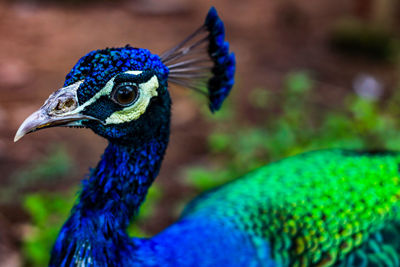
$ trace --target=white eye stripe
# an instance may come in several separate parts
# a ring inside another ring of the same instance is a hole
[[[105,120],[105,125],[114,124],[119,124],[135,120],[139,118],[146,110],[150,102],[151,98],[158,95],[157,88],[158,90],[159,84],[158,79],[156,75],[153,75],[148,81],[140,84],[138,84],[139,91],[137,100],[131,105],[113,113]],[[112,91],[114,87],[114,81],[117,75],[108,81],[104,87],[90,99],[81,105],[76,108],[76,109],[64,114],[65,115],[73,115],[81,112],[87,107],[91,105],[97,101],[100,97],[105,96],[111,96]],[[128,71],[123,73],[127,74],[138,75],[144,71]],[[82,84],[82,81],[78,82]]]
[[[70,115],[79,113],[83,111],[86,107],[91,105],[95,102],[102,96],[110,95],[114,86],[114,81],[117,75],[116,75],[109,80],[104,87],[91,98],[87,101],[73,110],[67,113],[64,114],[66,115]],[[141,74],[144,71],[127,71],[123,73],[137,75]],[[80,83],[79,84],[79,85],[84,81],[80,81],[74,84]],[[78,88],[80,86],[77,86],[77,90]]]

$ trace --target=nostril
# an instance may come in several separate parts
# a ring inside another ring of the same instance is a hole
[[[72,98],[67,98],[65,99],[58,99],[57,105],[54,107],[53,112],[57,114],[64,113],[72,110],[76,108],[76,101]]]
[[[65,107],[68,108],[74,107],[75,103],[76,102],[72,99],[67,99],[64,104]]]

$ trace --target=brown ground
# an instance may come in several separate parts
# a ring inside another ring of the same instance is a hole
[[[147,48],[156,53],[160,53],[174,45],[201,24],[210,5],[215,5],[226,25],[227,37],[237,57],[238,94],[235,103],[243,117],[251,121],[262,115],[252,112],[245,102],[249,89],[260,87],[275,91],[279,89],[284,75],[289,71],[299,69],[312,70],[328,100],[333,96],[339,100],[341,95],[351,88],[351,81],[357,73],[365,72],[376,76],[389,88],[395,81],[395,71],[393,66],[386,64],[372,64],[364,59],[352,59],[333,53],[327,44],[330,29],[338,19],[353,13],[353,2],[348,0],[325,1],[317,0],[279,0],[271,1],[255,0],[185,1],[169,0],[164,2],[143,0],[120,2],[109,1],[88,3],[84,5],[56,5],[57,1],[42,3],[34,1],[12,1],[0,2],[0,159],[1,186],[6,187],[12,182],[9,178],[12,172],[44,154],[48,143],[63,143],[79,164],[79,169],[73,177],[59,183],[57,189],[64,189],[77,184],[87,171],[88,166],[94,166],[105,146],[105,141],[86,130],[76,129],[53,129],[30,135],[16,144],[12,143],[13,136],[23,119],[42,104],[50,93],[61,86],[65,75],[79,58],[93,49],[130,44],[134,46]],[[169,212],[178,197],[189,195],[182,184],[182,167],[208,160],[206,144],[207,124],[201,118],[198,105],[189,98],[186,90],[173,88],[172,95],[174,103],[172,137],[165,161],[157,182],[165,188],[165,200],[157,212],[157,219],[149,224],[149,229],[154,232],[163,228],[174,219]],[[0,266],[19,266],[18,245],[19,226],[29,220],[18,204],[21,199],[15,199],[15,203],[0,206],[0,251],[9,251],[6,257],[9,261]]]

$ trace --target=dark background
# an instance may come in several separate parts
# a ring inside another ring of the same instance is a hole
[[[12,140],[17,129],[24,119],[41,105],[51,92],[61,87],[66,74],[79,58],[94,49],[123,46],[127,44],[148,49],[159,54],[175,45],[202,24],[209,7],[214,4],[225,24],[227,37],[237,58],[236,85],[228,101],[219,113],[212,116],[207,109],[206,100],[186,89],[172,87],[173,113],[171,140],[161,172],[135,225],[130,228],[132,234],[144,236],[156,233],[175,220],[186,202],[200,192],[228,181],[248,171],[271,161],[308,150],[335,147],[400,149],[398,116],[400,112],[399,73],[399,3],[395,0],[324,0],[263,0],[185,1],[176,0],[160,1],[85,1],[81,0],[41,1],[0,1],[0,266],[45,266],[51,246],[72,205],[80,180],[99,159],[106,142],[88,130],[76,129],[51,129],[32,134],[15,144]]]

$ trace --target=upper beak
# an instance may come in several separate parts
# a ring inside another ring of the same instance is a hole
[[[19,128],[14,138],[14,143],[27,134],[42,129],[57,126],[83,126],[81,123],[82,120],[94,120],[99,121],[98,119],[79,113],[79,106],[76,92],[79,86],[83,82],[78,82],[58,90],[49,97],[41,108],[26,118]]]

